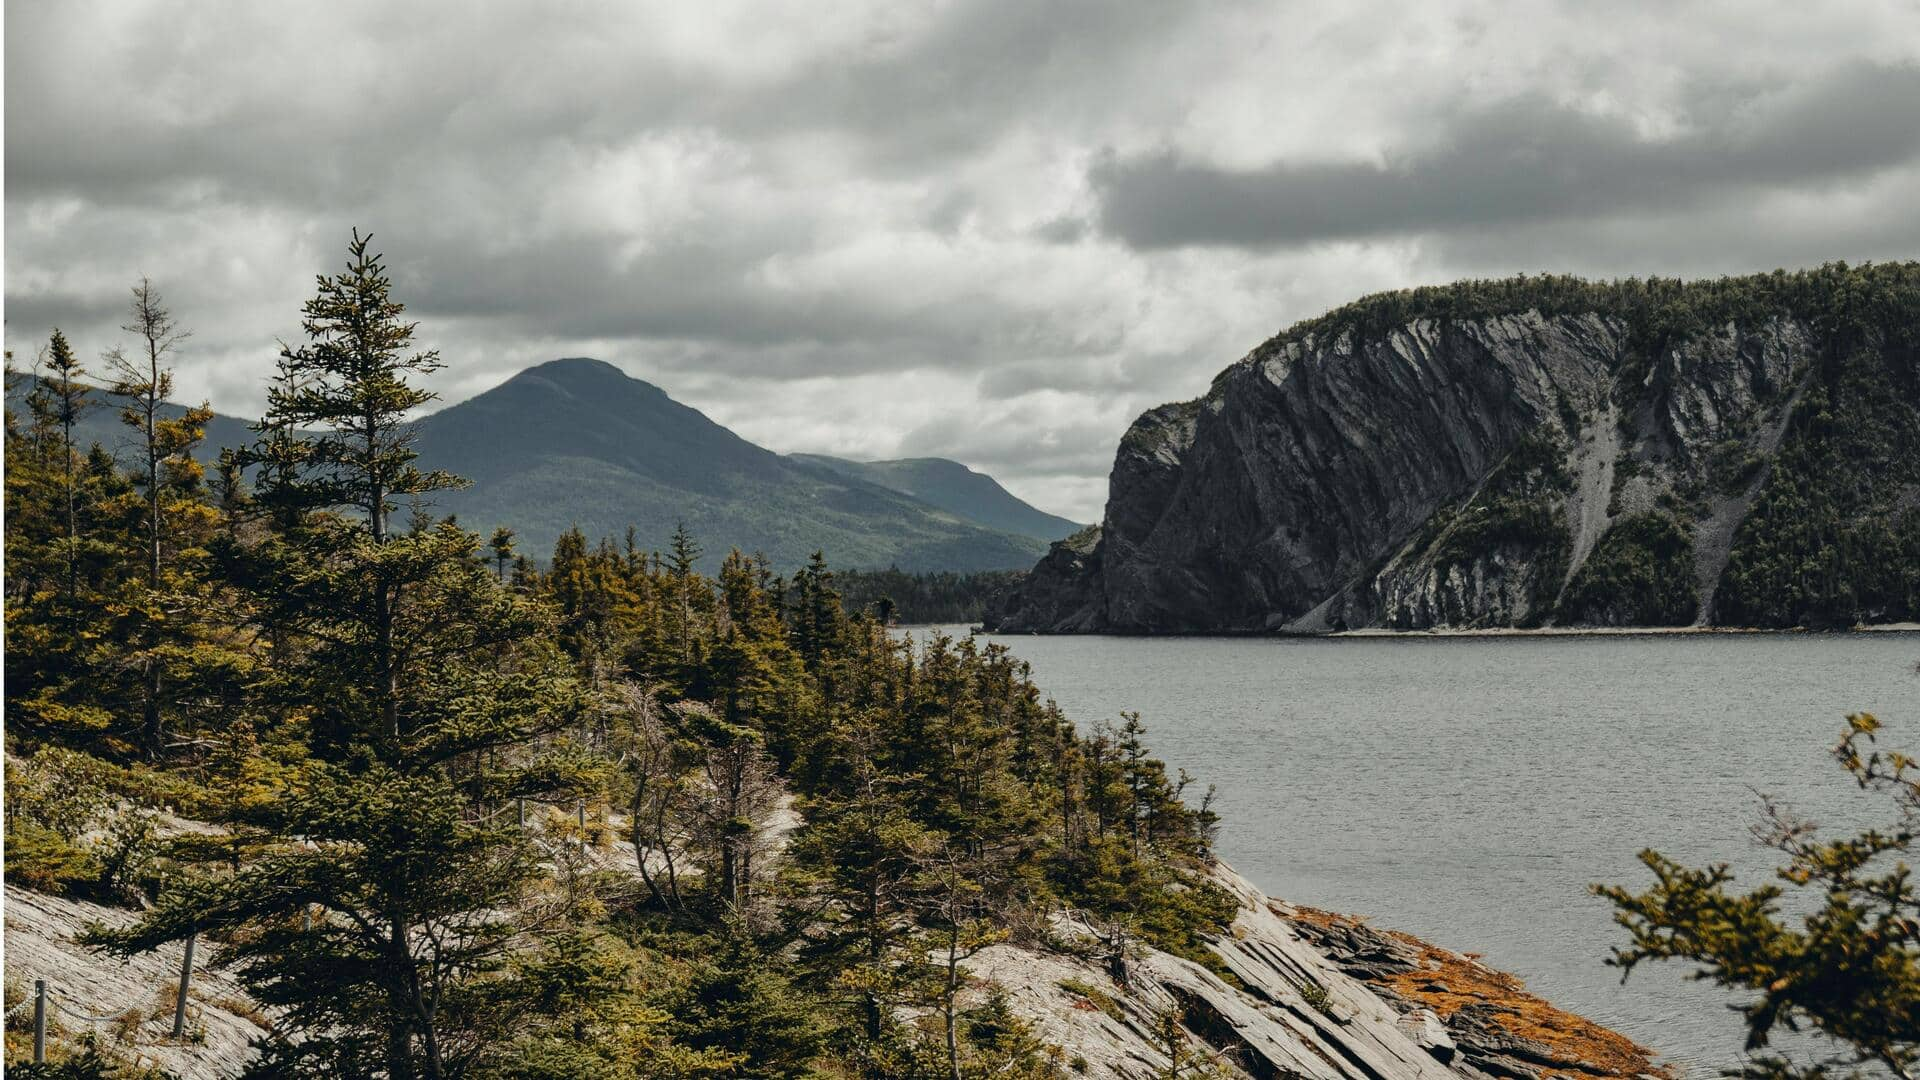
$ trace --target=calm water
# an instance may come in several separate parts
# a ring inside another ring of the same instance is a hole
[[[1295,902],[1365,915],[1517,973],[1541,996],[1628,1034],[1679,1063],[1711,1070],[1739,1056],[1742,1032],[1724,993],[1680,979],[1678,970],[1642,970],[1626,985],[1601,961],[1625,937],[1588,883],[1645,883],[1635,852],[1648,846],[1692,864],[1726,859],[1750,881],[1775,864],[1750,836],[1762,791],[1785,798],[1802,815],[1831,825],[1872,819],[1879,811],[1826,756],[1849,711],[1869,710],[1891,725],[1894,745],[1920,749],[1920,634],[1760,635],[1513,638],[1280,639],[996,637],[1033,666],[1036,682],[1084,726],[1128,709],[1141,712],[1157,755],[1219,787],[1222,856],[1270,893]]]

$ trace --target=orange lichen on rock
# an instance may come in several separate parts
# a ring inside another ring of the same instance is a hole
[[[1420,1007],[1430,1008],[1458,1039],[1463,1033],[1459,1028],[1490,1026],[1517,1041],[1504,1055],[1519,1057],[1543,1077],[1564,1077],[1574,1080],[1596,1077],[1675,1077],[1671,1067],[1655,1064],[1653,1053],[1621,1034],[1552,1005],[1527,991],[1521,979],[1481,964],[1475,954],[1454,953],[1402,932],[1367,927],[1362,919],[1306,907],[1275,904],[1275,910],[1284,917],[1319,929],[1359,930],[1391,940],[1411,965],[1408,971],[1353,972],[1358,977]]]

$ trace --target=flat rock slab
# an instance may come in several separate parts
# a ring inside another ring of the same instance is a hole
[[[8,885],[5,890],[5,980],[9,1002],[31,994],[36,978],[48,983],[50,1038],[76,1040],[93,1029],[105,1047],[188,1080],[223,1080],[239,1075],[253,1055],[252,1041],[265,1034],[259,1008],[230,975],[206,966],[211,951],[203,941],[198,949],[189,998],[187,1041],[172,1039],[172,1004],[180,973],[183,945],[177,944],[123,961],[77,944],[74,938],[94,922],[117,928],[135,922],[138,913],[34,892]],[[89,1022],[74,1015],[118,1015],[138,1010],[122,1022]],[[9,1025],[30,1030],[32,1008],[29,1004]]]

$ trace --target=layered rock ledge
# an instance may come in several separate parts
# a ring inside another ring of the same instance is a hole
[[[970,969],[983,986],[998,985],[1044,1040],[1063,1049],[1070,1073],[1114,1080],[1151,1080],[1168,1075],[1172,1062],[1164,1027],[1169,1014],[1177,1016],[1186,1044],[1206,1052],[1227,1075],[1254,1078],[1301,1077],[1316,1080],[1577,1080],[1611,1077],[1669,1080],[1673,1074],[1628,1038],[1555,1008],[1525,992],[1520,980],[1409,936],[1378,931],[1355,919],[1299,908],[1269,898],[1224,864],[1212,876],[1243,901],[1230,933],[1208,943],[1227,975],[1155,949],[1135,949],[1122,983],[1096,953],[1097,934],[1066,917],[1057,923],[1055,936],[1067,949],[998,945],[975,957]]]
[[[1135,943],[1117,968],[1103,938],[1070,912],[1056,915],[1047,942],[990,946],[967,962],[974,996],[998,989],[1044,1041],[1059,1048],[1068,1074],[1113,1080],[1150,1080],[1167,1075],[1175,1051],[1190,1065],[1209,1057],[1220,1072],[1232,1077],[1325,1080],[1597,1080],[1614,1077],[1671,1080],[1650,1052],[1622,1036],[1535,999],[1512,977],[1406,935],[1377,931],[1361,921],[1273,901],[1223,864],[1211,876],[1242,900],[1230,931],[1207,945],[1218,963],[1210,967]],[[171,993],[180,969],[178,947],[120,962],[74,942],[89,923],[125,924],[135,913],[8,887],[6,891],[6,981],[9,1007],[24,999],[36,978],[48,979],[60,1005],[53,1038],[72,1042],[91,1029],[112,1051],[192,1080],[226,1080],[240,1075],[271,1020],[227,972],[197,964],[190,1001],[188,1039],[171,1038]],[[16,1039],[31,1028],[30,1004],[7,1024]],[[124,1014],[128,1020],[91,1024],[72,1015]],[[1168,1043],[1169,1020],[1178,1025],[1174,1044]],[[608,866],[620,863],[619,851],[607,851]]]

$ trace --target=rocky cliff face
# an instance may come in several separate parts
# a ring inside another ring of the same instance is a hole
[[[1832,451],[1888,478],[1876,488],[1803,501],[1838,533],[1899,515],[1901,493],[1920,481],[1920,393],[1909,332],[1869,325],[1843,343],[1817,317],[1792,310],[1761,312],[1676,332],[1650,332],[1646,315],[1596,303],[1591,310],[1410,317],[1383,327],[1338,322],[1283,334],[1225,370],[1201,399],[1148,411],[1120,441],[1100,533],[1057,547],[987,620],[996,630],[1058,632],[1319,632],[1362,627],[1400,628],[1713,623],[1731,560],[1741,573],[1736,606],[1747,611],[1773,587],[1745,576],[1748,569],[1818,560],[1804,539],[1780,537],[1777,523],[1742,528],[1768,490],[1827,485],[1802,458]],[[1852,590],[1857,619],[1907,617],[1906,579]],[[1821,424],[1844,408],[1874,417],[1869,438],[1822,434]],[[1788,606],[1769,622],[1844,619],[1824,607]],[[1776,462],[1800,448],[1790,476],[1774,476]],[[1905,557],[1897,540],[1874,553],[1879,562]]]

